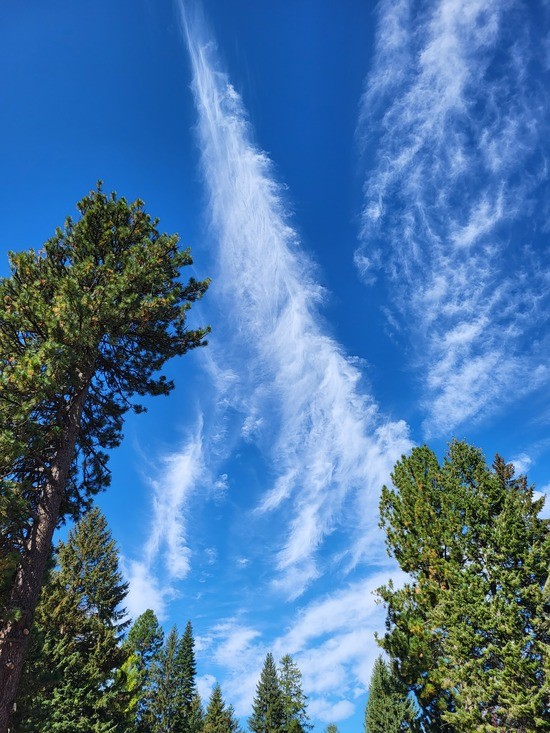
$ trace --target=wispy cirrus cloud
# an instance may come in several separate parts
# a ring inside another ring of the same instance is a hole
[[[223,399],[243,413],[242,437],[261,446],[278,476],[258,504],[257,515],[277,511],[288,520],[276,561],[279,585],[291,596],[297,596],[319,573],[317,551],[329,534],[338,529],[344,504],[353,503],[358,518],[354,545],[374,531],[378,494],[397,457],[410,448],[406,424],[384,420],[371,394],[361,385],[361,373],[335,340],[327,334],[318,310],[324,296],[287,215],[287,206],[267,155],[252,142],[252,132],[240,97],[219,67],[216,51],[200,19],[187,17],[182,3],[183,22],[193,71],[193,90],[198,113],[198,131],[211,226],[217,246],[216,257],[219,267],[213,292],[226,316],[223,356],[212,340],[212,354],[237,377],[220,387]],[[381,554],[379,538],[369,549],[371,556]]]
[[[308,707],[312,716],[326,722],[333,722],[350,717],[356,709],[356,698],[367,691],[375,658],[380,652],[373,635],[383,627],[384,609],[377,604],[373,591],[387,581],[387,573],[380,573],[324,596],[304,606],[297,614],[287,630],[267,644],[260,631],[238,619],[230,619],[217,625],[212,629],[208,638],[199,639],[198,656],[205,655],[223,670],[224,689],[234,704],[239,715],[249,715],[259,676],[267,651],[272,651],[276,660],[289,653],[303,672],[303,689],[309,700]],[[398,571],[392,574],[397,586],[404,580],[404,575]]]
[[[367,283],[376,278],[380,269],[386,273],[394,309],[391,316],[404,321],[417,350],[417,368],[423,372],[426,434],[447,434],[466,421],[482,418],[507,401],[515,399],[547,381],[549,346],[543,327],[547,324],[549,278],[547,236],[533,245],[546,226],[548,181],[545,147],[548,136],[548,63],[545,52],[544,26],[548,31],[548,8],[540,4],[532,16],[524,4],[513,0],[432,0],[421,2],[380,2],[375,59],[362,102],[359,129],[367,151],[375,151],[367,174],[360,246],[355,255],[356,266]]]
[[[152,608],[161,620],[165,618],[168,601],[176,595],[175,583],[189,574],[191,553],[187,536],[186,510],[192,495],[200,480],[206,483],[203,450],[203,421],[200,417],[194,432],[190,435],[181,449],[160,459],[155,467],[155,478],[149,481],[152,491],[152,512],[147,539],[144,544],[140,559],[124,560],[124,570],[129,583],[127,606],[132,618],[136,617],[147,609]]]

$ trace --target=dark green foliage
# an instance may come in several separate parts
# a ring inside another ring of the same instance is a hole
[[[128,717],[132,723],[132,729],[138,731],[146,730],[146,715],[148,699],[150,688],[150,674],[151,664],[162,647],[164,639],[164,634],[153,611],[149,609],[139,616],[131,627],[123,645],[128,657],[121,670],[124,686],[129,696],[127,708]]]
[[[507,731],[550,731],[549,626],[550,600],[546,588],[550,558],[550,530],[548,521],[537,518],[543,502],[533,500],[533,491],[524,477],[515,478],[513,468],[497,456],[491,470],[480,451],[464,443],[453,442],[442,465],[427,447],[418,448],[396,465],[392,478],[395,488],[384,487],[380,504],[381,524],[386,530],[388,549],[413,580],[397,591],[391,584],[378,590],[388,608],[387,631],[380,643],[393,659],[398,677],[416,696],[420,708],[419,725],[422,731]]]
[[[89,505],[89,498],[109,483],[106,450],[116,447],[121,440],[123,415],[130,408],[143,409],[131,400],[135,396],[168,394],[173,385],[162,376],[155,376],[167,359],[202,344],[206,329],[186,330],[185,311],[205,292],[208,282],[180,282],[180,269],[192,262],[189,252],[177,250],[177,236],[161,235],[139,201],[129,204],[123,199],[104,195],[99,188],[77,204],[81,217],[76,223],[69,218],[40,251],[10,253],[11,277],[0,280],[0,553],[0,592],[5,589],[1,609],[7,605],[6,595],[18,558],[24,554],[44,487],[51,481],[50,471],[66,437],[68,407],[84,389],[86,398],[79,420],[75,449],[70,451],[71,466],[56,523],[68,513],[75,516]]]
[[[326,726],[325,731],[325,733],[339,733],[338,728],[334,723],[330,723]]]
[[[284,700],[280,687],[273,655],[268,653],[265,660],[254,698],[252,714],[248,721],[248,726],[253,733],[285,733],[285,713]]]
[[[370,684],[368,701],[365,712],[365,733],[396,733],[410,729],[408,725],[415,717],[413,705],[407,698],[407,691],[395,676],[380,655],[375,662]]]
[[[67,541],[60,544],[56,556],[56,564],[43,591],[37,614],[37,623],[34,632],[34,654],[29,658],[19,701],[17,731],[34,731],[37,727],[57,733],[76,733],[80,732],[107,733],[120,729],[125,701],[124,691],[115,683],[116,672],[126,659],[119,643],[126,623],[121,605],[128,589],[118,569],[118,552],[102,513],[96,507],[87,513],[70,533]]]
[[[300,670],[290,655],[285,655],[280,661],[279,671],[278,672],[279,684],[283,699],[283,704],[285,716],[284,723],[284,731],[287,733],[304,733],[312,728],[307,711],[307,698],[302,689],[302,676]]]
[[[171,630],[164,645],[153,660],[151,664],[146,695],[146,709],[143,716],[151,733],[198,733],[203,727],[203,712],[200,699],[196,687],[196,665],[194,653],[194,642],[191,623],[188,621],[183,637],[179,638],[176,626]]]
[[[223,699],[220,686],[216,684],[211,694],[204,719],[204,723],[202,729],[203,733],[241,733],[239,725],[234,713],[232,706],[226,706]]]
[[[146,715],[149,730],[153,733],[174,733],[180,716],[180,711],[177,697],[178,681],[179,677],[178,673],[177,660],[179,639],[176,627],[173,627],[167,637],[163,647],[158,653],[151,666],[150,682],[151,688]]]
[[[76,518],[89,507],[92,497],[110,482],[106,453],[121,443],[124,414],[130,409],[143,410],[137,398],[168,394],[174,385],[159,373],[167,360],[203,344],[207,329],[187,330],[186,311],[205,291],[209,282],[180,281],[180,269],[192,262],[189,251],[179,251],[177,236],[161,235],[139,201],[130,204],[124,199],[105,195],[99,187],[78,203],[79,221],[66,220],[65,229],[58,229],[42,250],[10,254],[11,277],[0,279],[0,731],[8,727],[35,611],[50,553],[53,532],[67,516]]]

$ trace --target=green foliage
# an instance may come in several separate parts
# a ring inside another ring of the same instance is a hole
[[[138,731],[147,730],[147,705],[150,686],[151,665],[162,647],[164,640],[164,634],[153,611],[149,609],[138,617],[130,629],[123,645],[128,657],[121,670],[121,675],[125,689],[129,696],[127,711],[129,718],[133,722],[132,729]]]
[[[219,684],[216,684],[212,691],[207,708],[202,729],[203,733],[241,733],[239,723],[235,717],[233,707],[225,704]]]
[[[272,653],[268,653],[266,657],[259,681],[256,689],[256,693],[253,703],[252,714],[248,721],[248,726],[253,733],[285,733],[285,709],[283,696],[280,687],[276,668]]]
[[[325,729],[325,733],[339,733],[337,725],[333,723],[329,723],[326,727]]]
[[[290,655],[285,655],[280,661],[278,673],[279,684],[283,699],[284,714],[285,714],[283,730],[287,733],[304,733],[312,728],[307,711],[307,698],[302,689],[302,675],[300,670]]]
[[[39,511],[48,492],[58,492],[57,508],[48,520],[55,527],[67,514],[76,518],[90,506],[90,498],[109,483],[106,452],[121,443],[123,417],[128,409],[143,410],[133,397],[168,394],[174,385],[158,374],[166,360],[203,344],[207,329],[187,330],[186,311],[206,290],[208,281],[181,283],[179,270],[192,262],[189,250],[178,251],[176,235],[160,234],[139,200],[129,204],[125,199],[105,195],[99,187],[77,204],[81,219],[75,222],[69,218],[40,251],[10,253],[11,276],[0,280],[0,553],[0,619],[9,620],[17,611],[8,601],[16,567],[33,550],[38,521],[46,521]]]
[[[67,541],[58,547],[55,567],[43,591],[37,614],[36,629],[32,631],[35,642],[34,651],[28,661],[18,707],[17,731],[35,731],[38,724],[42,730],[50,730],[56,733],[84,732],[103,733],[119,730],[125,704],[124,692],[115,682],[116,673],[125,660],[125,654],[119,643],[126,623],[121,605],[128,589],[118,569],[118,551],[101,512],[95,508],[87,513],[70,533]]]
[[[480,451],[462,442],[453,442],[442,465],[427,447],[418,448],[397,464],[391,477],[395,488],[384,487],[380,504],[381,526],[386,529],[388,550],[413,580],[397,590],[390,584],[377,591],[388,607],[387,631],[380,643],[394,661],[397,676],[416,697],[420,708],[419,726],[422,731],[542,731],[550,731],[549,626],[550,599],[546,589],[550,559],[550,530],[548,521],[537,518],[543,503],[535,500],[525,477],[514,478],[514,469],[497,456],[491,470]]]
[[[148,677],[148,687],[146,699],[146,707],[143,717],[151,733],[197,733],[203,728],[203,712],[200,699],[196,687],[196,665],[194,653],[194,642],[191,623],[187,622],[185,633],[180,639],[175,625],[167,638],[165,644],[152,660]]]
[[[415,716],[413,704],[407,699],[407,692],[380,655],[375,662],[370,684],[368,701],[365,712],[365,733],[398,733],[410,729],[409,724]]]

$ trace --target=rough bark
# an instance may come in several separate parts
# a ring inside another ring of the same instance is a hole
[[[36,516],[27,542],[26,551],[18,566],[10,599],[10,608],[18,611],[18,617],[5,622],[0,630],[0,733],[9,733],[19,681],[21,677],[31,629],[51,549],[53,535],[59,519],[60,507],[72,464],[83,409],[89,387],[89,377],[67,411],[61,447],[51,465],[50,478],[41,488],[41,495]]]

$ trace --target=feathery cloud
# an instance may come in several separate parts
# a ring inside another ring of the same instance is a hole
[[[216,260],[220,265],[213,292],[227,315],[228,341],[223,342],[223,366],[237,377],[220,385],[220,398],[243,413],[241,436],[267,448],[268,456],[279,475],[258,504],[257,513],[277,512],[289,517],[285,541],[277,552],[278,585],[290,596],[297,596],[319,573],[317,551],[327,537],[338,528],[342,510],[347,502],[362,510],[355,528],[356,542],[375,528],[377,496],[396,459],[411,446],[404,422],[389,422],[383,419],[372,396],[361,385],[361,373],[332,337],[327,336],[318,310],[324,293],[313,277],[311,266],[301,249],[298,237],[290,222],[281,188],[275,180],[270,159],[254,143],[241,98],[219,67],[216,51],[199,19],[186,17],[182,3],[183,23],[193,70],[193,89],[198,115],[198,131],[212,232],[217,245]],[[380,540],[368,549],[371,557],[380,553]],[[212,338],[213,361],[222,358]]]
[[[549,191],[544,149],[548,135],[548,100],[544,86],[543,31],[535,26],[524,4],[511,0],[495,3],[484,0],[432,0],[419,3],[385,1],[380,4],[374,67],[368,79],[361,107],[360,132],[367,150],[376,149],[366,178],[361,243],[354,257],[359,273],[368,284],[383,267],[389,281],[394,313],[407,321],[410,337],[417,348],[417,366],[424,375],[425,433],[446,435],[464,422],[483,418],[506,402],[525,395],[548,380],[548,341],[540,333],[548,319],[548,251],[533,251],[532,240],[544,224],[544,201]],[[548,8],[540,8],[541,25],[548,24]]]

